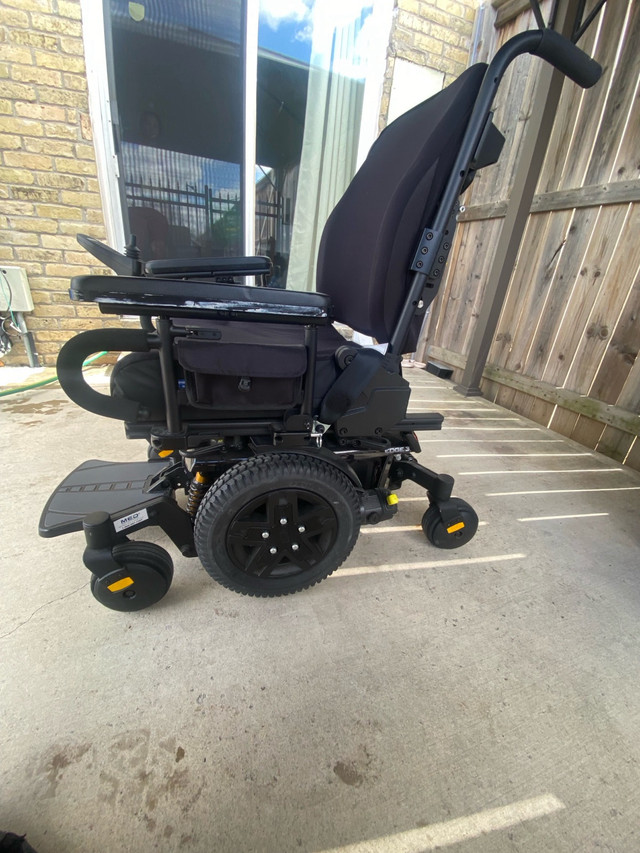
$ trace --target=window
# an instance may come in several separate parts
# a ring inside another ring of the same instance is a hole
[[[111,242],[119,247],[134,232],[144,258],[228,256],[257,253],[269,255],[275,265],[271,286],[313,288],[315,258],[324,222],[355,171],[359,153],[376,137],[372,113],[377,116],[393,0],[174,0],[104,0],[104,21],[95,21],[95,6],[84,4],[85,40],[92,106],[102,186]]]

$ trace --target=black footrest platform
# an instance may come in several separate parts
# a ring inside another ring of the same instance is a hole
[[[144,524],[149,517],[149,508],[171,497],[171,490],[168,486],[155,486],[151,492],[146,489],[150,479],[168,465],[163,461],[156,461],[129,463],[115,463],[96,460],[90,460],[83,463],[67,476],[50,497],[43,511],[39,526],[39,534],[47,539],[68,533],[82,530],[84,517],[94,512],[107,512],[112,518],[116,532],[121,532]]]

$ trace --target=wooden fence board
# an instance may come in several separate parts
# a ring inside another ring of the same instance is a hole
[[[584,106],[575,127],[570,146],[567,153],[566,166],[560,179],[557,184],[557,188],[569,188],[579,186],[585,183],[584,177],[589,163],[593,141],[599,131],[617,55],[619,38],[626,16],[628,4],[627,0],[617,0],[617,2],[607,2],[600,14],[603,16],[600,37],[596,46],[595,57],[604,68],[603,76],[596,86],[586,91],[584,97]]]
[[[561,407],[557,407],[548,424],[549,428],[567,437],[571,436],[575,428],[579,416],[575,413]]]
[[[607,426],[600,437],[595,448],[598,451],[621,463],[624,461],[636,437],[628,433],[623,432]]]
[[[598,209],[591,208],[576,211],[566,237],[566,241],[557,266],[552,288],[547,301],[541,313],[538,326],[532,341],[530,351],[525,361],[523,372],[536,378],[542,378],[554,342],[558,334],[567,303],[576,278],[580,271],[586,245],[594,229],[598,216]]]
[[[590,448],[595,449],[604,430],[603,424],[581,415],[578,420],[570,437],[574,440]]]
[[[588,393],[594,374],[606,350],[610,336],[618,321],[620,311],[630,287],[630,272],[632,277],[640,265],[640,205],[635,205],[624,226],[617,249],[605,274],[588,321],[587,327],[575,351],[574,360],[565,382],[566,386],[584,393]]]
[[[616,248],[617,242],[627,214],[627,210],[613,207],[601,210],[572,290],[555,340],[552,346],[548,361],[542,376],[542,380],[558,386],[563,386],[581,339],[585,333],[592,307],[603,284],[604,274]]]
[[[589,391],[589,395],[606,402],[617,403],[637,358],[640,347],[640,270],[639,270],[619,320],[611,336],[604,356]]]
[[[533,262],[529,268],[521,268],[528,285],[520,302],[520,316],[512,345],[504,366],[517,371],[522,370],[535,335],[541,316],[545,311],[545,306],[554,281],[555,274],[568,234],[572,213],[567,211],[551,213],[544,240],[537,247]]]
[[[613,75],[611,89],[607,98],[600,127],[590,157],[584,183],[589,184],[613,180],[612,173],[615,162],[617,150],[622,140],[626,124],[635,99],[640,65],[640,54],[637,49],[640,42],[640,3],[631,3],[631,13],[628,27],[624,37],[623,50]],[[624,50],[625,43],[629,49]],[[636,152],[638,142],[636,137]]]

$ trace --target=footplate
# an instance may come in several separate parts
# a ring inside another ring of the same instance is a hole
[[[96,512],[106,513],[111,517],[113,542],[126,538],[125,534],[150,525],[160,526],[185,555],[193,551],[193,535],[190,517],[176,504],[171,487],[164,482],[152,484],[153,478],[167,466],[166,462],[156,461],[129,463],[115,463],[89,459],[68,475],[51,496],[44,509],[39,523],[39,534],[47,539],[82,530],[85,519]]]

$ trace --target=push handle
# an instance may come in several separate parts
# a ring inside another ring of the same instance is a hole
[[[540,39],[537,46],[529,50],[531,54],[542,58],[583,88],[589,88],[597,83],[603,72],[601,65],[591,58],[571,41],[556,31],[547,28],[540,31]]]
[[[131,400],[116,398],[96,392],[85,380],[82,369],[83,362],[89,356],[100,351],[123,351],[146,352],[151,349],[147,332],[140,330],[98,329],[80,333],[65,344],[60,351],[57,361],[57,374],[61,386],[69,398],[83,408],[99,415],[134,423],[140,417],[144,417],[145,411],[139,403]]]

